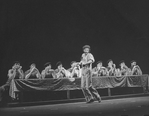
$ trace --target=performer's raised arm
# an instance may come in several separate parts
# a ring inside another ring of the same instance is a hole
[[[30,65],[30,68],[27,72],[26,70],[26,74],[25,79],[31,78],[35,79],[38,78],[36,79],[41,79],[41,75],[38,69],[37,69],[35,64],[34,63]]]
[[[131,75],[142,75],[142,71],[140,67],[136,64],[136,61],[131,61]]]

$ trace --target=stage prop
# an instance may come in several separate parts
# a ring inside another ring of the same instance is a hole
[[[80,90],[81,79],[80,78],[76,78],[75,81],[71,82],[68,78],[62,78],[60,79],[30,79],[26,80],[22,79],[15,79],[11,81],[9,93],[10,96],[15,99],[16,97],[16,92],[31,91],[63,91],[67,91],[67,97],[69,100],[69,92],[72,90]],[[96,89],[107,88],[108,88],[108,93],[109,97],[111,95],[110,88],[123,87],[143,87],[143,88],[145,92],[147,88],[149,91],[149,75],[143,75],[139,76],[123,76],[119,77],[111,76],[93,77],[92,79],[93,83],[93,85]]]

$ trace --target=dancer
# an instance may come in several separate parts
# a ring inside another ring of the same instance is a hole
[[[22,65],[21,67],[19,62],[17,62],[11,67],[13,68],[8,71],[8,77],[12,77],[12,75],[14,79],[23,79],[24,75],[22,68]]]
[[[55,79],[60,78],[69,78],[70,76],[70,72],[66,70],[63,66],[61,61],[59,61],[58,63],[57,61],[56,67],[57,65],[57,70],[56,68],[53,75]]]
[[[50,62],[48,62],[45,64],[45,68],[41,73],[41,75],[42,79],[49,78],[53,78],[53,74],[54,70],[50,67],[52,67]]]
[[[92,75],[101,76],[106,76],[107,74],[107,68],[102,65],[103,64],[102,61],[98,61],[97,64],[97,66],[93,68],[92,73],[94,74]]]
[[[21,70],[22,66],[21,67],[19,62],[16,62],[12,67],[12,68],[8,70],[8,76],[7,74],[8,78],[5,84],[1,86],[0,87],[0,106],[6,105],[9,99],[10,99],[8,93],[10,92],[8,92],[10,87],[11,81],[14,79],[22,79],[23,77],[23,72],[22,68]],[[16,97],[18,97],[17,95]]]
[[[131,61],[131,75],[142,75],[142,73],[141,68],[137,65],[136,61]]]
[[[120,67],[121,75],[125,75],[125,76],[129,75],[129,69],[126,65],[124,61],[121,61],[120,63]]]
[[[25,79],[30,79],[28,78],[33,79],[41,79],[41,75],[39,71],[36,67],[36,64],[32,63],[30,66],[30,69],[25,72]]]
[[[81,87],[87,103],[91,103],[95,101],[93,100],[96,99],[99,101],[97,102],[101,102],[101,98],[97,91],[92,85],[92,79],[91,75],[92,77],[91,71],[92,67],[92,63],[95,61],[93,56],[90,52],[90,46],[88,45],[87,45],[83,46],[83,48],[84,54],[83,52],[82,57],[80,63],[82,67],[82,72],[81,83]]]
[[[116,66],[110,58],[108,61],[107,72],[108,72],[107,76],[115,76],[115,72]]]
[[[77,78],[81,78],[81,69],[79,64],[78,66],[78,62],[74,61],[72,61],[71,64],[71,68],[68,69],[68,70],[71,74],[70,78],[71,77],[72,78],[73,77]]]

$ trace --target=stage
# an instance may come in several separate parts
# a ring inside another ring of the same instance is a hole
[[[139,97],[134,97],[122,98],[112,99],[102,100],[101,104],[96,101],[90,104],[86,104],[85,102],[67,103],[45,105],[18,107],[13,107],[1,108],[0,111],[0,116],[149,116],[149,96],[137,96]]]

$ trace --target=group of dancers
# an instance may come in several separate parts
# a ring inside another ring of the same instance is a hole
[[[71,68],[67,69],[64,68],[61,61],[56,64],[57,68],[58,69],[53,70],[50,62],[49,62],[45,64],[45,69],[41,71],[41,74],[34,63],[30,65],[30,69],[24,72],[23,73],[22,67],[19,62],[16,62],[8,72],[8,80],[4,86],[0,87],[0,93],[6,88],[10,85],[10,81],[13,79],[27,79],[34,78],[38,79],[53,78],[55,79],[60,78],[67,78],[71,79],[71,78],[75,80],[75,76],[77,78],[81,78],[81,87],[87,103],[91,103],[94,102],[95,98],[99,103],[101,102],[101,98],[97,91],[92,85],[92,77],[95,76],[101,77],[104,76],[113,76],[132,75],[142,75],[142,72],[140,68],[136,63],[136,61],[132,61],[131,64],[131,68],[128,68],[123,60],[120,64],[120,68],[116,68],[116,66],[111,59],[108,61],[108,65],[109,66],[105,67],[102,65],[102,61],[98,61],[96,67],[92,68],[92,63],[96,62],[95,61],[94,56],[90,53],[90,49],[91,50],[89,45],[85,45],[84,47],[83,45],[83,53],[81,57],[81,61],[80,62],[76,62],[76,61],[71,62]]]
[[[81,78],[82,74],[82,67],[80,62],[72,61],[71,64],[71,68],[67,69],[65,69],[60,61],[56,64],[57,68],[56,70],[52,69],[52,66],[50,62],[46,63],[45,65],[45,69],[40,72],[37,68],[35,63],[34,65],[34,63],[30,65],[30,69],[24,72],[23,73],[22,67],[19,62],[16,62],[8,72],[8,77],[12,78],[12,77],[16,79],[39,79],[52,78],[56,79],[57,78],[73,78],[71,77],[77,78]],[[92,75],[95,76],[101,77],[102,76],[123,76],[138,75],[142,75],[142,72],[140,68],[136,63],[136,61],[131,61],[131,66],[129,69],[126,65],[124,61],[121,61],[120,63],[120,67],[118,68],[116,68],[116,66],[111,59],[109,60],[108,61],[108,66],[106,67],[104,67],[102,61],[98,61],[96,67],[92,68],[91,69]]]
[[[121,67],[117,68],[116,67],[116,66],[111,59],[108,61],[108,65],[109,66],[105,67],[102,65],[102,61],[98,61],[97,64],[97,66],[96,67],[92,69],[92,73],[93,75],[104,76],[122,76],[126,75],[124,76],[138,75],[142,75],[142,71],[140,67],[138,66],[140,65],[137,65],[136,61],[131,61],[131,66],[129,69],[128,65],[127,67],[124,61],[121,61],[119,65]]]

